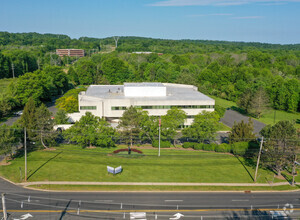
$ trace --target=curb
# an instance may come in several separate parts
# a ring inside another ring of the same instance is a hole
[[[16,185],[27,187],[31,185],[87,185],[85,186],[94,185],[105,186],[109,185],[118,186],[167,186],[226,186],[231,187],[229,186],[236,187],[260,187],[258,186],[265,187],[280,186],[287,185],[291,185],[287,182],[280,182],[272,184],[260,183],[185,183],[159,182],[83,182],[77,181],[79,182],[69,181],[49,181],[51,182],[43,181],[37,181],[33,182],[29,182],[17,183]]]

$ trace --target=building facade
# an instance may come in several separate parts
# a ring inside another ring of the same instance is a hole
[[[80,49],[56,49],[56,54],[62,57],[64,56],[77,57],[84,57],[85,53],[84,50]]]
[[[118,122],[120,117],[122,117],[123,113],[128,107],[133,106],[140,108],[148,112],[150,116],[161,116],[167,114],[168,110],[175,107],[184,110],[188,116],[184,125],[190,125],[193,121],[194,116],[203,111],[214,111],[215,100],[197,91],[197,87],[189,85],[162,83],[124,83],[124,85],[90,85],[86,92],[81,92],[78,97],[79,101],[79,113],[74,113],[69,115],[72,121],[76,121],[88,111],[93,113],[96,116],[106,119],[113,124]]]

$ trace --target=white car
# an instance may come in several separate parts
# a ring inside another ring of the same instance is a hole
[[[19,111],[15,113],[15,115],[20,116],[23,114],[23,111]]]

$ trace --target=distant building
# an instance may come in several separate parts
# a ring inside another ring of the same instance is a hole
[[[85,54],[84,50],[80,49],[56,49],[56,54],[62,57],[63,56],[79,57],[83,57]]]
[[[188,116],[184,125],[189,125],[193,122],[194,116],[203,111],[214,111],[215,100],[197,91],[197,87],[191,85],[160,83],[124,83],[124,85],[93,85],[89,86],[86,92],[81,92],[78,97],[79,103],[79,112],[75,113],[69,114],[70,120],[77,121],[88,111],[94,115],[105,119],[113,124],[117,124],[124,111],[132,105],[148,112],[150,116],[161,116],[166,114],[168,110],[174,107],[184,110]]]

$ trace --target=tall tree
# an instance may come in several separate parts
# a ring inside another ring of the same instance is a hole
[[[259,87],[254,93],[251,98],[248,109],[247,110],[249,113],[254,115],[255,117],[260,118],[263,112],[269,105],[269,100],[268,96],[263,87]]]
[[[54,123],[57,124],[68,124],[68,120],[69,118],[67,115],[66,111],[63,109],[58,109],[58,110],[55,115],[54,119]]]
[[[202,142],[205,140],[209,139],[213,139],[215,138],[218,127],[219,116],[217,112],[211,112],[203,111],[203,112],[196,115],[192,124],[190,127],[183,129],[182,134],[183,132],[184,136],[197,139],[198,142]]]
[[[33,138],[35,137],[35,133],[33,130],[37,129],[36,128],[36,107],[35,103],[32,97],[30,97],[24,108],[23,113],[21,116],[20,121],[21,126],[24,128],[26,128],[27,132],[29,138]]]
[[[37,107],[35,118],[36,116],[36,125],[37,131],[39,135],[39,138],[38,138],[44,148],[48,148],[46,145],[47,141],[48,143],[52,141],[54,138],[53,125],[53,121],[51,118],[52,114],[45,105],[46,104],[42,104],[38,109]]]
[[[114,138],[117,134],[114,128],[111,127],[105,120],[93,115],[91,112],[86,112],[86,114],[80,118],[80,120],[76,122],[73,126],[65,131],[64,132],[65,137],[71,141],[74,141],[84,147],[88,146],[111,147],[115,147]]]
[[[266,138],[264,145],[264,153],[262,158],[265,165],[271,167],[276,171],[278,175],[281,175],[281,171],[282,171],[284,167],[291,164],[291,159],[295,153],[297,149],[299,149],[297,138],[297,134],[294,121],[278,121],[274,126],[269,125],[262,129],[260,133]]]
[[[253,122],[250,117],[248,123],[245,123],[242,119],[242,121],[238,123],[234,122],[231,132],[229,136],[229,142],[232,143],[242,141],[249,141],[255,138],[255,134],[253,133],[254,129],[253,126]]]
[[[163,138],[166,139],[174,139],[175,135],[176,137],[177,131],[181,128],[179,127],[184,125],[185,118],[186,119],[187,118],[186,113],[182,110],[177,108],[173,108],[169,110],[168,110],[166,115],[162,116],[161,123],[161,133]]]
[[[147,117],[147,113],[142,111],[142,110],[132,106],[131,106],[126,110],[125,110],[121,118],[120,119],[118,127],[122,136],[128,144],[132,147],[135,140],[140,136],[142,129],[142,121],[143,123],[145,117]]]
[[[19,131],[12,126],[9,126],[5,124],[4,124],[0,126],[0,149],[5,155],[12,154],[12,148],[18,144],[20,140],[20,137],[18,133]]]

